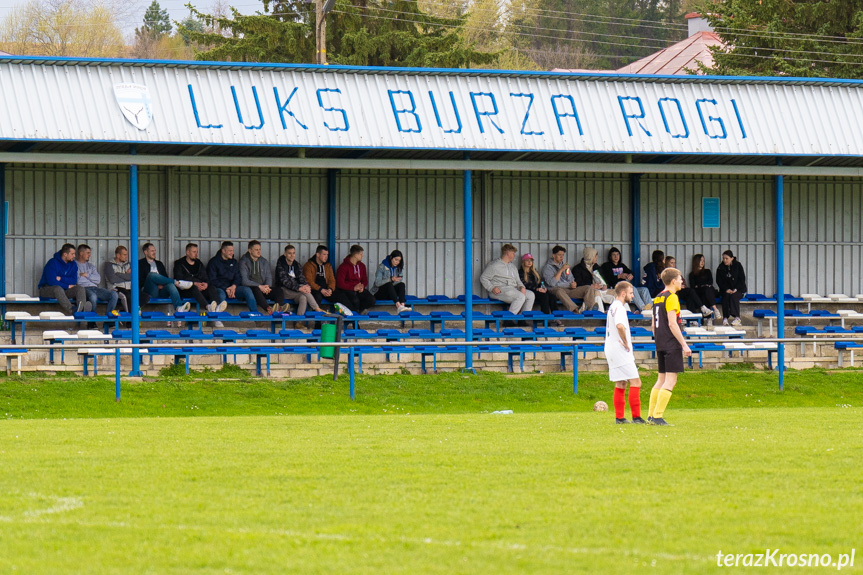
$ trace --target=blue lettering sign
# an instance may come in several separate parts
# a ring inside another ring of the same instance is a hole
[[[662,117],[665,129],[667,133],[671,134],[672,138],[688,138],[689,134],[689,129],[683,114],[681,105],[678,99],[674,98],[663,97],[659,99],[658,104]],[[676,106],[678,115],[683,127],[684,133],[682,134],[672,134],[663,104],[665,102],[673,102]]]
[[[570,95],[556,95],[551,97],[551,103],[557,122],[560,134],[563,135],[564,131],[560,119],[566,117],[571,117],[575,118],[580,136],[584,135],[573,97]],[[556,102],[557,99],[564,99],[569,101],[572,109],[571,113],[563,113],[559,112]]]
[[[472,102],[480,132],[481,133],[485,132],[481,117],[484,116],[488,117],[490,124],[496,128],[501,135],[505,132],[493,121],[492,116],[498,115],[498,108],[494,97],[492,93],[484,92],[470,92]],[[477,102],[477,98],[479,95],[491,99],[492,111],[485,110],[481,112],[478,107]]]
[[[222,124],[211,124],[203,125],[201,122],[192,86],[190,83],[188,87],[189,94],[192,107],[197,126],[203,129],[218,129],[222,128]]]
[[[265,123],[256,89],[253,85],[252,90],[260,121],[260,124],[256,126],[251,126],[244,123],[238,100],[235,87],[232,84],[231,90],[235,106],[239,121],[246,129],[261,129]]]
[[[630,123],[630,119],[636,120],[638,126],[648,137],[652,137],[651,133],[643,126],[640,120],[645,119],[645,110],[639,97],[618,96],[619,103],[628,132],[629,136],[632,137],[633,133]],[[624,103],[626,100],[636,102],[639,109],[639,114],[627,113]]]
[[[283,129],[287,129],[287,125],[284,114],[287,113],[290,117],[294,119],[299,126],[306,130],[309,128],[301,122],[299,120],[292,111],[288,109],[291,100],[298,90],[296,86],[283,104],[281,103],[278,88],[274,87],[273,89],[277,108],[279,112]]]
[[[731,102],[742,134],[742,138],[745,139],[747,138],[746,130],[745,130],[739,110],[736,102],[734,99],[730,99]]]
[[[453,92],[451,90],[449,93],[455,118],[458,126],[457,130],[449,129],[444,129],[444,133],[461,133],[462,129],[462,125]],[[434,96],[432,91],[429,91],[429,95],[438,126],[443,129],[441,117],[436,104]]]
[[[708,120],[713,123],[717,123],[722,134],[713,135],[709,132],[702,108],[702,103],[707,103],[716,106],[717,103],[715,99],[707,99],[704,98],[696,100],[696,106],[705,135],[707,135],[712,139],[727,139],[727,134],[724,123],[720,117],[708,116]]]
[[[520,134],[525,135],[543,135],[545,132],[538,132],[532,131],[526,132],[525,128],[528,121],[534,99],[534,94],[530,93],[510,93],[510,96],[515,97],[529,98],[527,107],[521,128]]]
[[[391,105],[399,132],[416,133],[420,133],[422,129],[420,118],[416,112],[416,104],[412,92],[404,90],[388,90]],[[394,94],[407,94],[410,101],[410,109],[397,109]],[[404,129],[401,122],[400,114],[409,114],[413,116],[416,123],[416,129],[409,127]]]
[[[331,131],[349,131],[349,126],[348,117],[346,112],[343,108],[329,107],[325,107],[322,98],[322,93],[327,92],[331,92],[341,94],[341,89],[322,88],[317,90],[317,97],[319,105],[324,111],[333,112],[341,112],[344,127],[331,127],[325,120],[324,126]]]

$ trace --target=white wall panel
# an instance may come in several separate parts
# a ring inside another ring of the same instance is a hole
[[[851,296],[863,292],[863,195],[863,184],[858,180],[835,179],[831,178],[813,179],[785,178],[786,230],[786,284],[790,293],[844,293]]]
[[[199,243],[200,259],[207,261],[216,254],[222,241],[229,240],[235,244],[235,257],[239,258],[247,249],[248,240],[255,239],[261,241],[263,255],[274,267],[285,246],[290,243],[297,248],[297,259],[303,263],[311,256],[318,244],[325,243],[327,232],[327,209],[326,176],[318,172],[281,172],[273,170],[243,169],[212,170],[188,168],[177,170],[176,181],[177,191],[171,194],[172,216],[176,222],[171,258],[176,259],[181,257],[188,242]]]
[[[6,193],[9,204],[9,222],[6,265],[7,291],[34,294],[44,265],[64,243],[86,243],[94,249],[90,260],[97,264],[113,257],[114,248],[119,244],[128,245],[128,192],[129,178],[127,169],[68,166],[19,165],[6,167],[7,186]],[[159,250],[164,249],[160,207],[164,204],[163,181],[160,171],[141,170],[139,174],[141,237],[154,242]],[[133,257],[141,251],[132,249]]]
[[[406,285],[408,293],[422,296],[437,294],[452,296],[464,293],[463,224],[463,179],[460,175],[432,173],[362,172],[343,172],[338,176],[338,201],[337,246],[331,258],[336,269],[348,253],[351,245],[357,243],[365,247],[364,259],[371,279],[379,263],[394,249],[402,250],[406,263]]]
[[[665,177],[643,176],[641,182],[641,247],[641,266],[650,262],[652,250],[659,249],[677,258],[677,267],[687,275],[691,270],[691,257],[698,252],[704,254],[707,266],[715,273],[723,251],[731,249],[744,267],[750,292],[772,295],[775,291],[775,269],[774,184],[772,178],[690,177]],[[720,227],[716,229],[702,228],[702,197],[720,197]]]
[[[237,255],[242,254],[249,239],[261,239],[265,256],[275,262],[287,242],[297,246],[299,260],[305,261],[327,234],[326,174],[315,172],[237,169],[160,168],[139,170],[140,242],[152,241],[166,265],[182,255],[187,241],[200,243],[202,260],[214,256],[222,239],[235,240]],[[364,244],[370,275],[385,255],[397,247],[406,254],[409,291],[418,295],[463,293],[463,176],[445,173],[341,172],[338,178],[337,244],[330,255],[336,268],[352,243]],[[486,173],[473,175],[474,293],[481,293],[477,279],[487,261],[497,256],[502,243],[513,242],[522,254],[530,251],[541,266],[557,242],[568,248],[568,261],[577,263],[586,244],[599,249],[601,261],[611,245],[622,249],[624,261],[631,266],[629,184],[627,176]],[[648,263],[653,248],[677,256],[679,267],[688,273],[692,254],[703,253],[714,271],[724,250],[732,249],[746,268],[750,291],[773,295],[775,270],[774,183],[772,178],[747,177],[642,176],[641,265]],[[95,263],[112,258],[115,245],[128,243],[128,172],[127,168],[21,165],[6,167],[6,191],[9,208],[6,269],[7,292],[34,293],[43,265],[64,242],[91,244]],[[863,293],[863,185],[852,179],[786,178],[786,284],[788,293]],[[720,229],[701,228],[701,198],[720,197]],[[140,246],[130,246],[133,259],[140,257]]]
[[[488,259],[499,257],[500,247],[506,243],[513,243],[518,250],[518,258],[529,252],[534,255],[535,265],[540,268],[551,255],[551,248],[558,243],[567,249],[567,261],[573,266],[582,259],[582,250],[588,246],[598,249],[599,264],[606,260],[608,249],[613,246],[620,248],[625,263],[631,263],[630,205],[628,176],[581,174],[560,175],[507,173],[493,175],[492,186],[487,206],[489,229],[487,237],[489,242]]]

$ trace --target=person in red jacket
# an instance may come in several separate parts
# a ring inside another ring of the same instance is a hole
[[[336,289],[333,295],[335,301],[344,305],[353,312],[363,314],[370,308],[375,305],[376,299],[368,290],[368,277],[366,267],[362,262],[364,250],[360,245],[352,245],[349,254],[343,261],[336,273]]]

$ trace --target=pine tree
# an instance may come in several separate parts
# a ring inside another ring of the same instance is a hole
[[[701,10],[727,47],[713,49],[715,66],[708,70],[701,65],[702,70],[719,75],[744,75],[859,78],[863,76],[863,0],[823,1],[764,0],[754,1],[727,0],[722,2],[710,2]]]
[[[492,62],[497,54],[477,51],[459,34],[467,17],[446,18],[434,17],[420,10],[415,0],[359,0],[355,3],[347,0],[338,0],[336,7],[327,17],[327,54],[329,63],[340,64],[378,66],[445,67],[461,67]],[[313,2],[284,0],[279,3],[265,3],[264,12],[253,15],[242,15],[235,11],[232,18],[218,18],[192,10],[193,14],[212,27],[218,26],[223,33],[199,33],[186,29],[180,30],[195,42],[209,48],[196,55],[199,59],[268,62],[313,62],[315,53]]]
[[[145,12],[142,27],[136,29],[136,36],[146,35],[154,39],[171,32],[172,26],[168,12],[160,7],[158,0],[154,0]]]

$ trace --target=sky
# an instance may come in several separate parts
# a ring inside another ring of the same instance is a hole
[[[190,3],[203,12],[208,13],[215,3],[214,0],[159,0],[160,7],[167,10],[172,21],[180,21],[186,18],[190,13],[184,4]],[[123,18],[119,24],[125,35],[129,37],[134,33],[134,29],[142,24],[144,12],[153,0],[128,0],[121,3],[128,8],[129,16]],[[235,7],[243,13],[253,13],[263,7],[262,2],[254,0],[225,0],[221,4]],[[0,0],[0,19],[5,18],[14,7],[26,5],[27,0]]]

